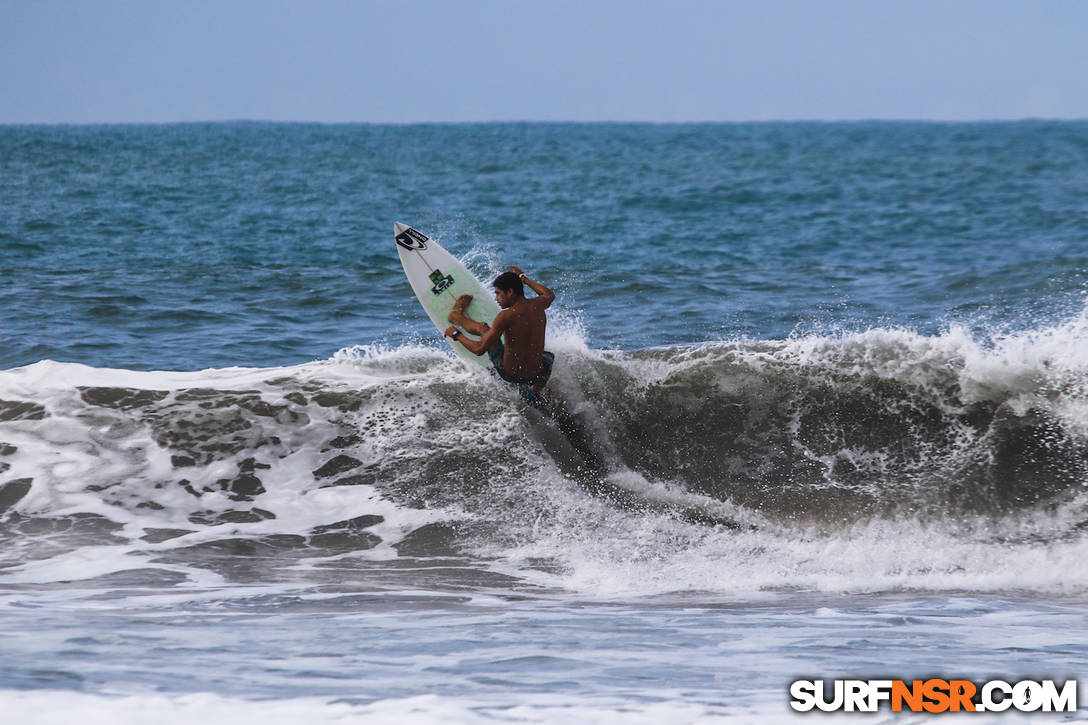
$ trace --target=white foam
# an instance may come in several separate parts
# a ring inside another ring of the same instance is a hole
[[[144,566],[161,550],[230,537],[257,537],[273,534],[306,534],[311,528],[368,514],[382,516],[384,520],[370,529],[382,539],[380,546],[361,555],[377,559],[396,556],[391,547],[409,531],[447,516],[441,508],[422,509],[398,507],[369,486],[322,487],[312,473],[337,452],[327,450],[329,440],[343,433],[342,423],[334,423],[330,416],[343,414],[310,402],[299,416],[281,423],[271,416],[252,416],[240,435],[281,441],[281,450],[267,458],[273,467],[258,471],[265,490],[250,504],[233,500],[228,491],[210,490],[197,498],[178,482],[185,477],[192,489],[217,488],[217,481],[238,476],[243,460],[261,450],[244,447],[239,453],[221,454],[209,462],[175,469],[172,456],[178,452],[159,445],[149,420],[132,411],[88,405],[81,396],[81,387],[112,387],[163,392],[167,415],[197,426],[206,414],[199,399],[181,403],[173,394],[186,389],[257,392],[265,403],[282,404],[289,391],[268,382],[288,378],[300,385],[307,380],[321,380],[323,390],[353,393],[387,384],[389,373],[373,374],[387,356],[398,362],[422,357],[429,366],[446,360],[432,351],[420,356],[417,350],[395,352],[374,350],[362,360],[373,369],[367,371],[350,361],[329,361],[288,368],[168,373],[106,370],[49,361],[0,373],[0,399],[27,400],[44,407],[47,416],[3,422],[2,440],[18,449],[3,459],[10,467],[4,479],[32,478],[31,490],[12,509],[24,515],[59,517],[77,514],[95,514],[122,525],[130,543],[106,546],[59,542],[59,551],[49,558],[34,558],[1,572],[7,582],[37,583],[86,579]],[[192,523],[192,514],[207,515],[253,507],[273,512],[276,518],[208,526]],[[349,450],[363,471],[397,442],[397,438],[372,434]],[[146,528],[170,528],[194,531],[157,544],[138,541]],[[421,375],[404,373],[408,386]],[[151,500],[153,508],[140,506]]]
[[[175,390],[187,388],[240,389],[260,384],[274,375],[286,375],[307,366],[299,366],[275,369],[234,367],[187,372],[167,371],[140,371],[92,367],[77,363],[66,363],[44,360],[27,366],[0,371],[0,396],[24,397],[37,400],[47,391],[66,390],[81,386],[119,387],[146,390]]]
[[[677,702],[635,703],[616,701],[584,700],[562,696],[499,695],[488,699],[446,697],[430,694],[382,700],[365,705],[311,698],[254,701],[235,699],[209,693],[198,693],[179,696],[149,695],[108,696],[57,691],[51,692],[0,692],[0,707],[10,718],[37,725],[67,725],[74,720],[90,725],[144,725],[150,721],[160,725],[187,725],[198,722],[210,725],[260,722],[264,725],[297,725],[301,723],[334,723],[341,725],[356,723],[493,723],[498,722],[587,724],[594,723],[616,723],[620,725],[658,725],[670,723],[762,723],[788,720],[781,703],[757,705],[747,702],[732,706]]]
[[[281,700],[241,700],[208,693],[175,696],[155,695],[95,695],[62,691],[0,692],[0,709],[17,721],[42,725],[69,725],[73,720],[88,725],[144,725],[150,721],[160,725],[189,725],[196,722],[211,725],[260,722],[264,725],[399,723],[404,725],[462,723],[467,725],[509,722],[532,724],[562,723],[566,725],[653,725],[726,723],[730,725],[770,725],[808,720],[789,709],[784,692],[768,690],[721,702],[711,703],[676,701],[652,702],[550,695],[521,695],[499,694],[489,699],[452,697],[429,694],[381,700],[366,705],[312,698]],[[854,723],[867,718],[856,713],[818,713],[819,722]],[[940,722],[969,723],[979,720],[971,713],[943,713]],[[986,722],[1021,722],[1023,714],[987,713]],[[887,710],[876,717],[889,717]]]
[[[1000,523],[1001,538],[995,539],[993,520],[983,517],[923,521],[911,518],[869,520],[847,525],[835,533],[802,526],[764,523],[739,530],[689,523],[669,514],[623,512],[603,502],[579,498],[576,491],[552,484],[554,509],[533,522],[532,532],[519,546],[502,549],[486,548],[483,553],[503,558],[507,571],[542,586],[576,591],[582,596],[611,599],[689,592],[714,593],[747,601],[777,592],[800,590],[835,593],[870,593],[898,591],[1036,592],[1073,595],[1088,591],[1088,571],[1078,564],[1088,556],[1088,541],[1083,536],[1055,537],[1053,531],[1075,530],[1081,505],[1072,503],[1059,514],[1037,511]],[[553,561],[555,566],[542,571],[532,562]]]

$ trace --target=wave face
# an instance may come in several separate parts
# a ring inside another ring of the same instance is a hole
[[[458,564],[477,586],[546,586],[613,594],[691,590],[1083,589],[1088,580],[1073,564],[1088,552],[1083,532],[1088,524],[1088,338],[1083,315],[1063,325],[980,341],[960,327],[932,337],[893,328],[769,341],[734,341],[624,353],[590,350],[577,334],[558,335],[553,392],[562,412],[555,422],[522,405],[513,390],[465,368],[441,350],[419,346],[352,348],[324,362],[286,368],[166,373],[101,369],[48,361],[0,373],[0,566],[15,583],[100,577],[171,582],[213,574],[239,580],[262,579],[297,570],[335,579],[349,566],[378,582],[411,560]]]
[[[1064,500],[1088,481],[1084,382],[1088,367],[1081,349],[1063,351],[1055,340],[1013,338],[991,349],[980,348],[962,329],[934,339],[900,331],[877,330],[834,338],[810,337],[778,343],[727,343],[639,352],[614,365],[606,361],[590,365],[583,377],[596,381],[593,395],[611,434],[614,451],[626,466],[723,500],[731,500],[773,517],[840,520],[871,514],[956,515],[963,513],[1012,513],[1031,506]]]

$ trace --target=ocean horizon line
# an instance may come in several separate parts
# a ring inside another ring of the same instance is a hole
[[[430,126],[512,126],[516,125],[565,126],[688,126],[805,125],[1002,125],[1088,122],[1088,118],[1030,117],[1018,118],[988,118],[966,119],[915,118],[795,119],[708,120],[659,121],[653,120],[575,120],[506,119],[484,120],[384,121],[346,120],[327,121],[317,120],[243,118],[178,120],[56,121],[0,121],[0,128],[69,127],[141,127],[231,125],[333,126],[372,126],[395,127]]]

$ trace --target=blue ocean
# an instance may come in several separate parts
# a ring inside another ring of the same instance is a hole
[[[0,127],[0,668],[0,708],[21,723],[65,723],[84,717],[112,722],[761,723],[793,720],[789,690],[794,679],[1075,679],[1088,672],[1088,121],[991,123],[897,123],[328,125],[264,123]],[[558,293],[549,315],[548,346],[557,356],[549,390],[566,417],[559,423],[526,406],[515,389],[462,363],[428,320],[405,279],[392,237],[395,220],[416,227],[461,259],[485,284],[511,264]],[[849,722],[901,720],[886,708],[876,715],[843,714]],[[1019,721],[1015,710],[969,721]]]

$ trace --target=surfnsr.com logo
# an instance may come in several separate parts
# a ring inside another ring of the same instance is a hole
[[[1014,683],[994,679],[980,685],[968,680],[932,678],[907,682],[902,680],[796,680],[790,686],[790,707],[798,712],[819,711],[876,712],[886,702],[893,712],[907,711],[932,713],[955,712],[1002,712],[1011,708],[1021,712],[1076,712],[1077,704],[1077,680],[1068,680],[1059,688],[1053,680],[1024,680]]]

